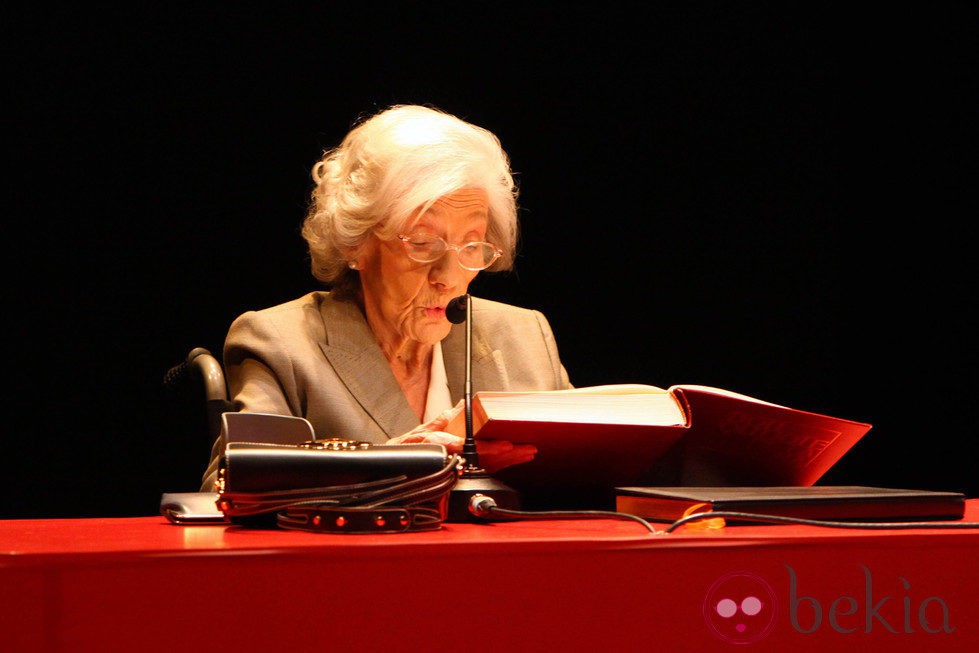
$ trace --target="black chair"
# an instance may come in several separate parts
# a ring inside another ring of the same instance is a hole
[[[237,412],[239,408],[235,402],[229,400],[224,372],[220,363],[206,348],[196,347],[190,351],[185,360],[170,368],[164,376],[164,385],[175,393],[190,397],[190,404],[198,403],[202,395],[204,399],[206,427],[208,438],[207,444],[208,449],[220,434],[222,426],[221,415],[226,412]]]
[[[160,512],[174,523],[225,523],[224,515],[216,510],[214,493],[197,491],[214,444],[221,432],[223,412],[238,412],[239,406],[228,398],[229,394],[221,364],[206,348],[196,347],[190,351],[186,358],[165,372],[163,382],[166,410],[161,416],[173,437],[168,439],[155,459],[162,466],[171,465],[167,485],[163,487],[160,502]],[[195,462],[185,468],[183,462],[188,460]]]

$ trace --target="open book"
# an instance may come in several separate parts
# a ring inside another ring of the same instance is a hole
[[[667,389],[641,384],[620,384],[534,392],[475,392],[472,403],[473,429],[476,439],[500,439],[537,445],[538,453],[534,460],[498,471],[494,477],[522,492],[555,494],[564,490],[611,493],[615,485],[668,485],[811,486],[872,427],[868,424],[790,408],[726,390],[700,385],[674,385]],[[465,417],[461,412],[446,429],[453,434],[465,436]]]

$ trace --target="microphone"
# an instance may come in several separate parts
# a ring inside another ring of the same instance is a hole
[[[450,300],[446,307],[446,316],[449,321],[454,324],[460,324],[466,320],[467,312],[467,301],[470,295],[466,294]]]
[[[497,506],[513,510],[519,510],[519,497],[513,489],[494,479],[479,465],[478,453],[475,441],[472,416],[472,297],[468,293],[451,300],[446,307],[446,318],[454,324],[466,323],[465,340],[466,353],[464,395],[465,427],[465,438],[462,453],[465,463],[455,487],[450,491],[447,522],[460,522],[485,521],[486,512],[474,508],[474,496],[488,497],[495,501]]]
[[[468,318],[471,311],[471,296],[467,293],[451,300],[446,307],[446,317],[452,324],[460,324],[466,321],[465,354],[464,411],[465,419],[465,437],[462,454],[467,463],[467,467],[479,468],[478,452],[476,447],[473,429],[472,414],[472,373],[471,369],[472,357],[472,320]]]

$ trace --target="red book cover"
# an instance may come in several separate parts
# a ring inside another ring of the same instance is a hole
[[[683,401],[690,419],[688,431],[682,440],[683,454],[688,463],[709,468],[714,476],[734,485],[811,486],[870,430],[871,424],[805,411],[775,404],[720,389],[694,385],[672,386],[671,391]]]
[[[695,385],[676,385],[666,389],[636,383],[540,392],[476,392],[473,397],[473,428],[476,439],[500,439],[537,445],[538,453],[534,460],[498,471],[494,476],[518,490],[609,489],[617,485],[648,484],[644,475],[658,464],[666,464],[691,476],[711,479],[706,485],[730,485],[807,486],[813,484],[872,428],[870,424],[790,408],[718,388]],[[446,429],[458,435],[465,435],[462,413]]]

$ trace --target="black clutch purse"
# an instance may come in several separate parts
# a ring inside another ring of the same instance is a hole
[[[449,492],[458,480],[461,464],[460,456],[448,454],[444,446],[435,444],[376,445],[341,439],[332,439],[293,444],[274,444],[258,442],[228,442],[219,466],[217,507],[231,523],[248,526],[276,525],[285,529],[341,533],[387,533],[437,529],[445,519]]]

